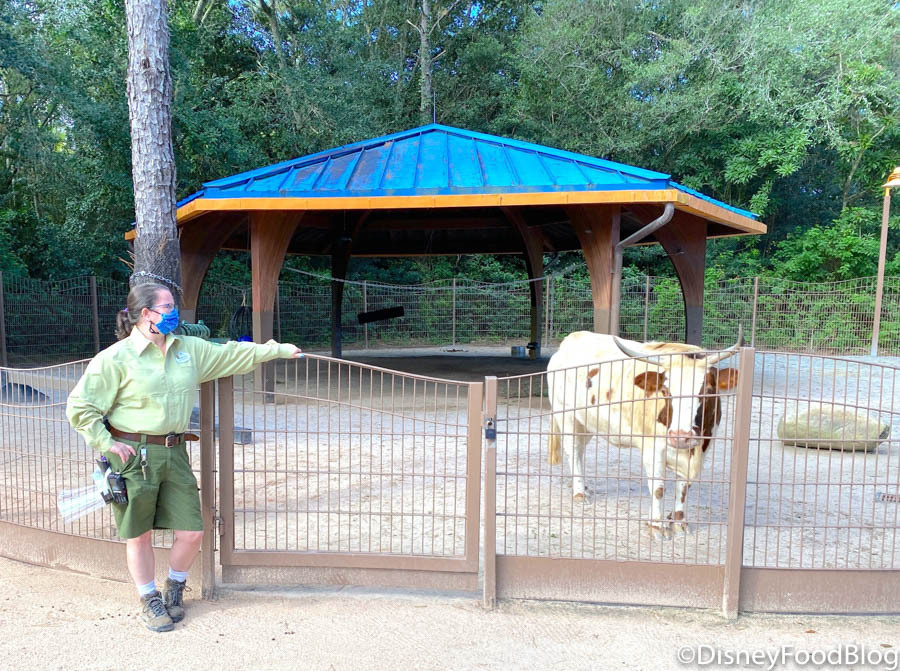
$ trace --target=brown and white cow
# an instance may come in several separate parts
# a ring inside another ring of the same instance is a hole
[[[640,449],[651,497],[650,528],[654,536],[669,536],[673,525],[676,531],[688,531],[684,516],[685,500],[689,486],[700,474],[705,454],[721,417],[720,392],[736,387],[739,372],[733,368],[717,369],[714,364],[736,353],[743,340],[724,351],[703,355],[698,347],[677,343],[640,343],[580,330],[566,337],[548,364],[548,390],[552,412],[548,461],[553,465],[561,462],[560,447],[566,453],[573,478],[573,497],[578,502],[586,498],[584,479],[584,447],[592,436],[600,436],[617,447]],[[676,473],[676,501],[673,513],[663,519],[664,475],[667,467]]]

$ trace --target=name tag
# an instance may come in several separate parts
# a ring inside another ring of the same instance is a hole
[[[190,362],[191,358],[190,354],[186,352],[182,351],[178,351],[175,355],[175,359],[177,363],[184,364]]]

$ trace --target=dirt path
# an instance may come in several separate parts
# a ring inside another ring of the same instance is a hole
[[[152,634],[136,621],[136,597],[130,585],[0,559],[0,668],[21,668],[27,659],[29,668],[79,670],[122,668],[171,669],[390,669],[592,669],[632,669],[723,668],[718,665],[678,664],[678,654],[683,645],[704,656],[727,651],[761,651],[774,654],[782,647],[824,654],[841,646],[857,645],[888,663],[869,667],[849,663],[842,668],[894,668],[900,644],[900,617],[745,616],[729,623],[714,613],[671,609],[629,608],[533,602],[504,603],[496,612],[483,611],[475,594],[427,594],[351,589],[223,590],[217,602],[188,601],[188,618],[169,634]],[[767,662],[746,668],[770,668]],[[772,668],[802,668],[789,664]]]

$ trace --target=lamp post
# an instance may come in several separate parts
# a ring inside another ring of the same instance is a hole
[[[900,167],[896,167],[888,178],[887,182],[883,185],[884,191],[883,211],[876,287],[875,308],[871,352],[872,356],[878,356],[879,337],[883,289],[883,283],[887,241],[888,224],[890,209],[890,188],[900,187]]]

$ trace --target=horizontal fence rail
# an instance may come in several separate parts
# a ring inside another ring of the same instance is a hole
[[[706,282],[703,347],[713,348],[732,343],[740,324],[748,342],[758,349],[844,355],[869,353],[873,335],[875,278],[866,278],[828,283],[802,283],[761,277]],[[523,343],[530,339],[530,294],[528,281],[489,285],[463,278],[418,285],[392,285],[370,282],[347,282],[344,290],[342,316],[344,346],[363,348],[384,346]],[[0,365],[30,367],[87,357],[115,341],[114,328],[115,314],[123,305],[129,287],[123,282],[91,277],[49,282],[0,276]],[[619,335],[637,340],[680,341],[685,331],[684,307],[677,279],[631,275],[622,279]],[[279,283],[274,328],[277,339],[324,347],[331,342],[331,280],[305,274],[300,281]],[[553,276],[543,278],[542,342],[557,342],[572,331],[593,329],[593,309],[589,281],[575,277]],[[207,324],[215,338],[236,338],[253,333],[249,310],[250,288],[204,283],[195,316]],[[879,344],[881,354],[900,355],[900,277],[885,279]],[[359,325],[358,314],[402,306],[403,317]]]

